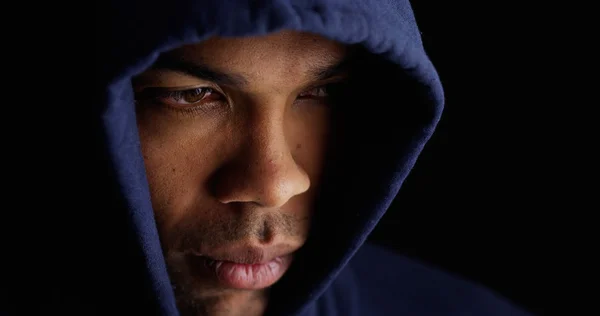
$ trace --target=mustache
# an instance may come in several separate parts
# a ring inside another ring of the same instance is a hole
[[[209,249],[239,243],[250,240],[257,240],[265,243],[276,236],[295,239],[302,238],[305,234],[306,223],[310,218],[297,216],[280,212],[271,211],[267,212],[250,212],[246,214],[231,216],[219,215],[213,211],[210,216],[187,216],[180,219],[166,231],[162,235],[163,243],[169,252],[176,251],[196,251],[200,245]]]

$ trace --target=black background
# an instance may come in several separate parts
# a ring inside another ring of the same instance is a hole
[[[574,129],[572,122],[565,123],[564,116],[576,116],[583,127],[594,128],[582,120],[589,114],[576,108],[576,104],[597,105],[597,98],[582,100],[587,80],[577,76],[564,78],[564,68],[582,69],[597,81],[595,74],[582,65],[583,53],[573,47],[573,42],[589,40],[566,26],[585,17],[565,13],[566,4],[557,12],[549,13],[548,2],[531,10],[520,3],[477,1],[473,2],[412,0],[413,6],[426,48],[440,74],[446,95],[446,109],[438,130],[429,143],[391,208],[371,237],[377,241],[488,286],[537,314],[551,314],[561,302],[555,299],[568,292],[580,293],[580,287],[564,287],[555,280],[566,275],[563,257],[578,263],[585,261],[575,255],[583,238],[564,238],[580,233],[586,220],[573,210],[597,210],[579,195],[594,196],[592,177],[574,170],[577,165],[587,165],[577,148],[597,148],[597,140],[586,140],[589,130]],[[36,256],[35,260],[24,260],[8,247],[3,247],[19,268],[27,268],[25,273],[16,269],[4,269],[1,292],[16,295],[1,295],[4,311],[18,302],[13,296],[21,295],[29,300],[18,304],[20,309],[42,303],[48,293],[41,296],[31,284],[59,284],[23,278],[34,271],[63,280],[61,271],[74,268],[88,269],[87,262],[77,258],[60,270],[53,267],[64,264],[55,250],[62,240],[56,231],[68,236],[68,246],[81,240],[58,229],[63,227],[87,229],[92,221],[81,222],[81,217],[92,212],[86,193],[94,192],[97,185],[89,174],[84,172],[70,178],[66,171],[89,170],[90,156],[81,153],[84,142],[61,141],[66,134],[77,139],[82,129],[71,116],[80,114],[92,98],[85,87],[96,81],[92,79],[59,81],[62,85],[50,94],[54,100],[74,102],[74,106],[6,106],[28,111],[63,108],[69,114],[61,118],[71,124],[62,124],[41,114],[46,126],[25,139],[26,132],[8,137],[18,144],[7,157],[18,161],[6,163],[5,178],[16,172],[14,180],[4,179],[25,196],[9,192],[19,212],[6,212],[25,216],[23,220],[11,220],[20,233],[4,240],[6,244],[15,245]],[[98,53],[93,44],[83,48],[85,38],[65,31],[44,32],[31,51],[19,46],[20,51],[34,54],[28,59],[59,68],[44,72],[52,78],[84,78],[74,68],[89,69],[89,54]],[[98,251],[92,248],[65,247],[70,253],[96,255]],[[70,30],[90,18],[85,14],[69,14],[82,20],[65,25]],[[564,93],[566,83],[575,81],[579,85],[573,94]],[[556,53],[561,47],[575,52],[576,58]],[[50,19],[45,27],[56,25],[56,14],[46,14]],[[39,48],[46,41],[64,49]],[[70,93],[67,98],[56,97],[56,91]],[[39,237],[31,217],[38,217]],[[57,155],[68,147],[74,154]],[[20,127],[22,132],[34,124],[30,122]],[[65,191],[65,183],[78,184]],[[50,218],[62,224],[53,227]],[[4,204],[12,207],[8,196]],[[28,113],[19,117],[34,118]],[[583,251],[594,252],[591,246]],[[582,315],[576,312],[561,315]]]
[[[404,253],[484,285],[535,314],[543,315],[554,313],[559,301],[549,297],[562,290],[557,281],[565,269],[561,259],[565,257],[564,236],[571,235],[565,222],[574,216],[563,217],[566,210],[578,209],[569,192],[579,182],[569,182],[572,161],[565,158],[575,147],[566,118],[571,110],[564,108],[565,85],[558,70],[565,67],[546,48],[547,41],[568,38],[544,19],[544,8],[539,7],[532,11],[512,4],[487,2],[462,4],[452,1],[436,1],[421,0],[412,2],[426,49],[439,72],[446,94],[446,108],[438,129],[390,209],[370,238]],[[555,113],[553,104],[559,103],[561,113]]]

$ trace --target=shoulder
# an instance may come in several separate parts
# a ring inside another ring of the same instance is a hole
[[[506,315],[523,316],[528,314],[517,308],[510,302],[499,295],[484,287],[404,256],[399,255],[382,247],[366,243],[357,253],[336,280],[338,291],[343,284],[343,291],[356,298],[359,302],[352,303],[361,311],[360,315],[470,315],[478,315],[495,316]]]

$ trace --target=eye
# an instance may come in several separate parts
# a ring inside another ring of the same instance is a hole
[[[297,98],[314,98],[316,99],[325,98],[329,96],[328,91],[328,86],[318,86],[320,87],[313,88],[304,92],[300,93]]]
[[[185,114],[199,114],[203,115],[220,110],[226,109],[228,104],[227,99],[223,94],[214,88],[204,87],[199,87],[190,89],[174,90],[166,88],[146,88],[141,91],[136,93],[136,106],[138,110],[147,109],[168,109],[182,112]]]
[[[154,97],[159,101],[171,105],[179,106],[186,105],[195,105],[202,102],[210,102],[219,100],[223,98],[220,93],[211,88],[205,87],[191,89],[175,91],[166,91]]]

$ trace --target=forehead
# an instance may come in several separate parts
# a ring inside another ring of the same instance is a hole
[[[300,78],[316,68],[323,68],[340,62],[346,56],[346,49],[344,45],[314,34],[289,31],[285,31],[264,36],[237,38],[211,38],[199,44],[184,46],[168,54],[187,61],[210,66],[223,72],[239,74],[251,81],[262,81],[268,78],[289,81]]]

